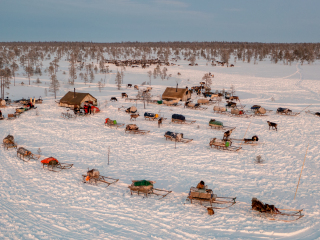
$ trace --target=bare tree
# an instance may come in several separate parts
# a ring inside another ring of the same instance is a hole
[[[192,54],[189,59],[191,66],[194,66],[195,64],[196,58],[195,54]]]
[[[137,99],[142,99],[144,104],[144,110],[145,108],[145,104],[146,100],[147,102],[151,99],[151,95],[149,91],[143,90],[139,90],[137,96],[136,94]]]
[[[115,79],[115,82],[117,86],[117,89],[120,90],[121,88],[122,78],[120,73],[118,71]]]
[[[14,87],[15,85],[15,72],[19,70],[19,66],[20,65],[16,64],[15,60],[11,65],[10,67],[11,67],[12,74],[14,78]]]
[[[51,82],[49,88],[49,92],[55,93],[54,94],[56,100],[56,95],[59,90],[60,84],[55,74],[54,73],[51,77]]]
[[[69,77],[70,75],[69,83],[70,85],[74,85],[74,82],[76,78],[77,80],[76,68],[74,62],[71,62],[69,69]]]
[[[150,87],[151,85],[152,71],[150,69],[147,73],[150,81],[149,83]]]
[[[92,83],[94,81],[95,77],[94,72],[92,71],[90,71],[90,83]]]
[[[207,72],[202,78],[203,81],[204,79],[205,83],[206,88],[211,88],[212,81],[210,76]]]
[[[104,85],[102,78],[99,82],[98,80],[98,87],[100,93],[101,91],[105,86],[105,83]]]

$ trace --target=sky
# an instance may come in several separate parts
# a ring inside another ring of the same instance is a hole
[[[145,42],[168,41],[229,41],[268,42],[320,42],[320,0],[314,0],[189,0],[45,0],[0,0],[0,41],[81,41],[104,42],[139,41]]]

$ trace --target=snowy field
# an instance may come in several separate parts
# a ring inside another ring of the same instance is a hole
[[[123,88],[117,91],[114,81],[117,67],[110,65],[111,74],[96,74],[95,82],[84,84],[78,78],[75,85],[76,91],[90,93],[98,99],[101,113],[91,116],[68,120],[60,117],[67,109],[59,107],[51,93],[46,97],[44,93],[50,82],[48,75],[39,77],[43,84],[27,86],[28,80],[20,74],[16,78],[17,84],[6,91],[11,99],[43,96],[44,102],[37,105],[37,110],[30,110],[14,120],[0,121],[0,134],[2,138],[12,133],[18,145],[37,153],[39,147],[43,158],[52,156],[62,162],[75,164],[73,168],[58,173],[43,170],[39,161],[24,162],[17,158],[15,150],[0,150],[0,239],[316,239],[320,238],[320,190],[319,173],[320,169],[319,142],[320,129],[318,117],[302,112],[296,117],[277,115],[274,111],[279,107],[287,107],[298,113],[309,106],[308,110],[320,112],[320,72],[319,61],[311,65],[294,63],[290,65],[274,64],[264,61],[257,64],[237,62],[234,68],[206,66],[206,62],[198,61],[199,66],[188,66],[188,61],[177,61],[180,66],[169,66],[167,74],[172,74],[170,80],[152,79],[152,94],[154,99],[158,99],[167,86],[191,87],[199,84],[203,75],[209,72],[214,74],[212,90],[230,89],[232,84],[247,111],[254,103],[273,110],[267,117],[239,118],[213,113],[213,104],[204,111],[150,104],[144,110],[141,101],[136,104],[140,115],[136,122],[140,129],[151,130],[144,136],[125,134],[124,128],[112,129],[104,126],[104,119],[108,117],[122,123],[130,123],[130,117],[123,111],[117,111],[120,106],[130,107],[136,103],[121,100],[121,92],[126,92],[131,97],[135,97],[137,90]],[[191,186],[195,186],[201,179],[219,196],[237,197],[237,204],[227,209],[215,210],[214,216],[209,216],[205,208],[185,201]],[[223,132],[207,128],[211,117],[221,121],[227,126],[234,126],[233,139],[258,135],[260,144],[256,146],[242,145],[243,149],[236,153],[210,149],[208,145],[212,137],[222,138]],[[251,211],[251,200],[252,196],[280,208],[304,209],[305,216],[297,221],[288,223],[268,220]],[[161,201],[154,197],[131,196],[127,186],[134,180],[146,179],[156,181],[155,187],[174,191]],[[121,179],[107,188],[83,184],[81,175],[86,173],[88,168],[97,168],[102,175]],[[126,68],[124,83],[140,84],[149,80],[147,72],[152,69]],[[68,69],[68,62],[60,62],[58,77],[61,85],[57,100],[74,87],[67,85],[67,75],[61,74]],[[187,144],[165,141],[164,134],[167,130],[184,133],[184,137],[195,139]],[[142,116],[145,111],[158,113],[167,119],[159,129],[156,121],[145,121]],[[194,125],[183,125],[169,124],[173,113],[184,114],[187,120],[197,120]],[[296,199],[294,197],[308,143],[309,148]],[[267,120],[278,123],[278,131],[268,131]],[[96,83],[101,79],[107,83],[100,93]],[[14,106],[2,109],[4,116],[15,111]],[[254,161],[259,154],[264,161],[261,165]],[[111,96],[118,97],[118,102],[109,102]],[[110,147],[110,165],[107,164],[108,147]],[[22,80],[26,85],[20,86]]]

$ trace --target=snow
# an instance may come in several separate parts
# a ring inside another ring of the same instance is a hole
[[[123,88],[117,91],[114,81],[117,68],[110,64],[111,74],[96,74],[95,83],[83,84],[78,78],[75,87],[77,91],[88,92],[98,98],[101,112],[93,116],[65,119],[60,115],[67,110],[58,106],[51,94],[44,96],[44,89],[48,87],[50,81],[48,76],[39,77],[43,84],[28,86],[21,72],[16,78],[16,85],[7,90],[11,99],[43,96],[44,104],[37,104],[37,110],[30,110],[14,120],[0,121],[0,134],[3,138],[9,134],[13,134],[17,143],[36,154],[39,147],[43,158],[53,156],[61,162],[74,164],[73,168],[58,173],[44,170],[39,161],[24,162],[17,158],[15,150],[0,150],[1,179],[0,184],[0,238],[5,239],[151,239],[255,239],[262,238],[285,239],[315,239],[320,237],[319,226],[320,221],[319,148],[319,138],[320,130],[317,117],[303,112],[296,117],[276,115],[275,110],[279,107],[287,107],[298,113],[309,106],[308,110],[319,111],[320,99],[319,62],[309,65],[294,64],[290,65],[274,64],[264,61],[257,64],[237,62],[234,68],[206,66],[205,62],[199,61],[199,66],[190,67],[186,61],[178,61],[179,66],[168,66],[169,80],[152,79],[152,94],[155,99],[162,94],[166,86],[175,86],[177,82],[180,87],[198,85],[204,73],[210,72],[214,74],[212,89],[217,90],[228,89],[234,84],[238,96],[247,109],[256,103],[274,111],[267,116],[250,118],[239,118],[213,113],[213,104],[204,111],[150,104],[143,110],[143,103],[138,102],[137,106],[140,116],[135,123],[143,130],[150,130],[149,134],[143,136],[124,133],[124,127],[116,129],[104,126],[104,119],[108,117],[120,123],[130,123],[130,116],[123,111],[117,111],[120,106],[129,107],[137,103],[121,100],[121,92],[127,92],[130,98],[137,94],[136,90]],[[237,204],[227,209],[215,210],[214,216],[209,216],[203,206],[192,204],[185,201],[191,186],[195,186],[201,179],[219,196],[237,197]],[[222,138],[223,131],[209,129],[208,124],[211,117],[221,121],[227,126],[234,126],[233,139],[258,135],[261,142],[258,146],[245,146],[237,153],[209,149],[209,142],[212,137]],[[252,197],[256,197],[262,201],[284,208],[304,209],[304,217],[292,223],[269,221],[250,210]],[[155,187],[174,191],[160,201],[155,197],[131,196],[128,187],[132,180],[147,179],[156,181]],[[107,188],[83,184],[82,179],[88,168],[97,168],[102,175],[121,179],[116,183]],[[150,69],[132,68],[126,67],[124,83],[140,84],[149,80],[147,73]],[[68,62],[63,61],[57,76],[61,86],[57,99],[61,98],[66,92],[74,89],[67,84],[67,75],[61,74],[68,69]],[[166,141],[163,135],[166,131],[181,132],[193,141],[187,144]],[[144,111],[157,113],[167,118],[160,129],[156,121],[144,121],[143,116]],[[195,124],[190,125],[170,124],[172,113],[184,114],[187,120],[196,120]],[[293,200],[301,168],[308,144],[309,148],[296,199]],[[269,131],[266,121],[278,122],[278,131]],[[106,87],[99,93],[96,82],[106,77]],[[13,106],[1,110],[6,115],[15,111]],[[263,164],[256,164],[255,159],[259,154],[264,160]],[[107,165],[108,146],[110,149],[110,165]],[[111,96],[117,97],[119,102],[109,102]],[[20,86],[22,80],[26,85]]]

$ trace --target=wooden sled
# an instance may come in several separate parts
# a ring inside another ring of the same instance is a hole
[[[231,127],[220,125],[212,124],[211,125],[209,121],[209,126],[211,129],[222,130],[227,130],[225,131],[230,130],[232,130],[236,128],[237,127]]]
[[[196,202],[202,205],[208,205],[215,209],[224,209],[228,208],[232,206],[236,203],[236,197],[217,197],[217,195],[213,193],[211,189],[200,189],[193,187],[191,187],[189,193],[189,194],[186,200],[191,202],[190,203]],[[214,204],[219,204],[215,208]]]
[[[185,107],[189,109],[200,110],[205,110],[208,108],[206,107],[202,107],[200,103],[198,104],[191,103],[187,103],[186,102]]]
[[[293,111],[287,108],[278,108],[276,112],[277,114],[289,116],[296,116],[300,114],[301,113],[291,112]]]
[[[164,136],[166,139],[166,140],[170,139],[168,140],[179,142],[186,143],[188,143],[194,140],[192,139],[191,139],[180,137],[177,136],[177,132],[176,134],[176,137],[171,136],[173,135],[164,134]]]
[[[61,117],[66,119],[70,119],[75,118],[78,116],[76,114],[72,114],[67,112],[68,113],[61,113]]]
[[[232,146],[231,147],[232,143],[231,141],[227,141],[229,142],[229,146],[228,147],[225,141],[214,138],[213,137],[210,141],[209,145],[211,148],[215,148],[219,150],[224,150],[237,152],[238,151],[241,149],[243,148],[241,147]]]
[[[3,139],[3,144],[4,148],[8,150],[10,148],[17,148],[17,146],[15,142],[14,141],[14,137],[11,135],[9,135]]]
[[[26,149],[22,147],[19,147],[17,151],[17,157],[18,157],[22,160],[26,162],[30,161],[31,159],[36,160],[38,160],[40,157],[40,155],[33,154],[31,151],[29,151]]]
[[[113,123],[109,122],[107,122],[106,121],[105,126],[107,126],[111,128],[116,128],[121,127],[125,125],[124,123],[119,123],[115,124],[112,122]]]
[[[56,159],[52,157],[50,157],[41,161],[43,168],[45,168],[50,171],[59,172],[64,169],[70,169],[73,165],[74,164],[61,163]]]
[[[153,186],[156,182],[155,181],[143,180],[132,180],[132,184],[129,186],[128,187],[130,190],[131,195],[133,195],[133,193],[137,193],[139,195],[141,193],[145,195],[145,197],[147,197],[152,194],[153,194],[161,197],[158,199],[161,199],[165,197],[172,192],[167,190],[154,188]],[[137,182],[141,182],[142,181],[146,181],[151,183],[150,185],[146,186],[135,186],[136,181]]]
[[[99,171],[95,169],[92,169],[87,171],[87,175],[82,175],[83,179],[83,182],[86,183],[98,185],[96,184],[100,183],[107,184],[106,188],[110,186],[110,185],[115,183],[119,181],[119,179],[115,179],[110,177],[107,177],[100,175]]]
[[[214,112],[214,113],[223,114],[229,114],[229,112],[227,112],[227,108],[225,107],[214,106],[213,108]]]
[[[276,221],[291,222],[295,221],[303,217],[302,213],[303,209],[298,210],[294,209],[279,209],[277,208],[273,205],[265,204],[257,199],[256,198],[252,198],[252,211],[256,212],[261,217],[265,217],[266,219]]]
[[[250,139],[236,139],[232,138],[229,140],[234,141],[239,141],[244,143],[242,144],[254,145],[252,146],[257,145],[259,144],[258,140],[259,140],[257,136],[254,136]]]

